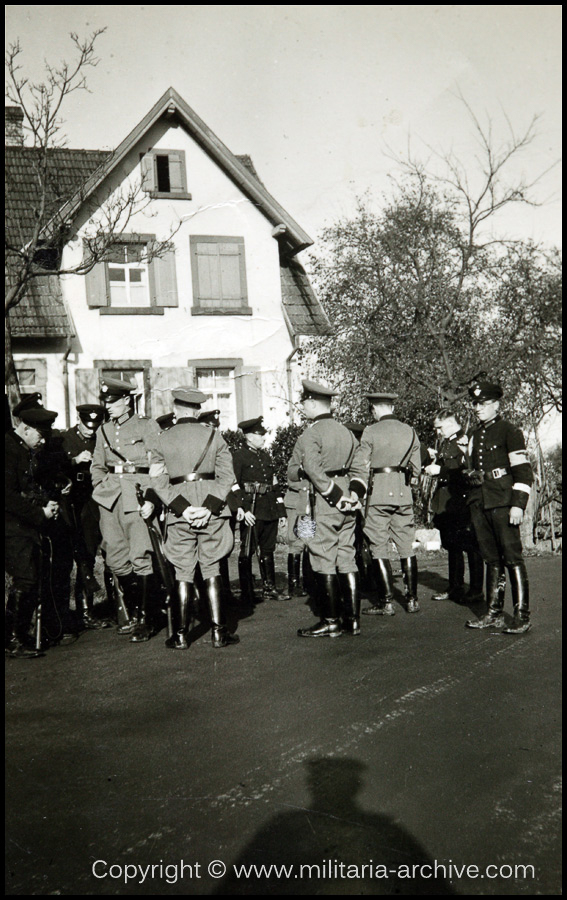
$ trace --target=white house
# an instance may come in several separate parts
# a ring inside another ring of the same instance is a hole
[[[40,278],[23,302],[10,313],[14,356],[23,391],[42,390],[46,407],[59,411],[58,424],[75,422],[74,405],[97,400],[101,373],[120,372],[136,380],[140,389],[140,410],[154,417],[170,410],[170,387],[192,383],[210,396],[209,406],[221,408],[221,428],[235,428],[238,420],[262,414],[269,428],[289,422],[291,395],[299,380],[294,355],[302,335],[327,334],[331,327],[296,256],[313,241],[265,189],[248,157],[234,156],[171,87],[111,155],[95,151],[53,150],[54,165],[75,191],[67,192],[63,215],[69,226],[62,257],[62,269],[70,269],[84,258],[86,240],[105,200],[142,185],[147,205],[133,214],[106,262],[97,264],[88,274]],[[6,199],[15,216],[23,216],[30,189],[30,161],[34,151],[12,136],[6,159],[10,188]],[[171,249],[148,263],[147,248],[172,234]]]

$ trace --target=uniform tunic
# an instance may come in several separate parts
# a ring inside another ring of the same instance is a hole
[[[25,591],[38,586],[40,574],[41,546],[41,533],[48,521],[43,511],[48,499],[44,494],[35,478],[35,465],[33,453],[19,436],[12,431],[5,434],[5,570],[12,576],[14,589]]]
[[[262,448],[256,449],[247,445],[233,452],[233,465],[237,484],[233,490],[238,506],[246,511],[251,511],[256,490],[254,512],[256,519],[254,531],[261,553],[274,553],[277,537],[278,520],[286,514],[272,459],[268,451]],[[241,540],[243,548],[249,527],[243,522],[241,526]]]
[[[288,484],[298,486],[304,476],[308,479],[314,496],[315,535],[308,542],[309,555],[313,570],[321,574],[349,573],[357,571],[354,542],[355,517],[353,513],[344,514],[336,509],[336,504],[343,494],[351,495],[348,489],[349,477],[355,476],[364,477],[357,453],[357,442],[352,433],[329,414],[317,417],[299,437],[294,448],[288,467]]]
[[[87,451],[93,456],[96,444],[96,434],[85,436],[80,432],[78,425],[61,433],[61,447],[68,457],[71,467],[70,474],[73,484],[71,499],[74,508],[77,526],[90,564],[94,564],[94,559],[101,540],[99,507],[92,496],[93,490],[90,462],[75,463],[74,459],[83,452]]]
[[[441,468],[436,478],[436,488],[431,501],[431,509],[434,515],[433,522],[440,532],[443,547],[448,550],[478,551],[471,520],[467,498],[470,491],[470,484],[464,473],[468,467],[467,455],[469,440],[463,430],[459,429],[453,436],[442,441],[436,461]]]
[[[392,415],[386,415],[374,424],[366,427],[361,437],[360,456],[365,471],[366,483],[371,484],[367,515],[364,525],[364,531],[370,543],[373,558],[388,559],[388,545],[390,538],[394,541],[400,558],[407,558],[414,555],[413,544],[415,537],[415,528],[411,487],[407,482],[404,472],[374,472],[375,469],[408,466],[415,476],[420,472],[421,464],[420,442],[415,430]]]
[[[152,574],[151,545],[146,525],[139,514],[136,493],[137,482],[144,489],[150,485],[149,468],[152,450],[159,434],[158,424],[149,418],[127,412],[117,420],[102,425],[97,432],[91,472],[93,487],[93,496],[100,508],[100,526],[103,537],[107,565],[116,576],[123,576],[134,572],[140,575]],[[124,472],[123,468],[128,465],[142,471]]]
[[[533,481],[533,472],[527,454],[524,437],[520,429],[498,416],[492,422],[483,424],[473,433],[469,446],[469,456],[473,473],[472,482],[482,480],[470,491],[469,500],[473,524],[483,559],[491,565],[515,565],[522,560],[522,547],[519,527],[509,524],[509,512],[511,507],[526,508]]]
[[[167,508],[165,553],[175,567],[177,580],[193,583],[198,561],[204,580],[220,574],[219,561],[232,551],[234,539],[229,523],[230,512],[226,505],[227,498],[235,482],[232,458],[228,447],[219,432],[193,418],[182,418],[169,430],[160,434],[152,454],[151,485]],[[205,507],[211,511],[212,515],[207,525],[201,528],[193,528],[182,516],[184,510],[191,506]],[[172,480],[194,474],[196,479],[173,484]],[[195,474],[194,469],[206,447],[206,453]]]
[[[295,527],[299,516],[310,515],[309,500],[309,483],[307,479],[302,479],[294,483],[288,483],[288,489],[284,496],[284,502],[287,518],[287,536],[288,552],[295,555],[302,553],[306,543],[295,533]]]

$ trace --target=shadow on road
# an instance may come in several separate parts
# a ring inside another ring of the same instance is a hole
[[[357,760],[346,758],[318,758],[307,762],[307,783],[311,796],[311,806],[279,814],[260,830],[229,869],[229,873],[215,891],[214,895],[265,894],[323,894],[448,895],[457,893],[444,879],[434,875],[434,862],[417,841],[388,815],[365,812],[357,803],[356,797],[363,785],[362,773],[367,767]],[[420,865],[424,867],[421,877],[417,869]]]

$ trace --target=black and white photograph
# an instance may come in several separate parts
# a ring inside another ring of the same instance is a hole
[[[562,460],[561,7],[557,5],[248,6],[6,5],[5,9],[5,475],[6,895],[561,895],[561,740]]]

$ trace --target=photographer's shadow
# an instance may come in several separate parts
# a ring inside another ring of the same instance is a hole
[[[366,766],[350,758],[319,758],[307,762],[307,781],[311,796],[311,806],[278,814],[259,831],[237,859],[229,867],[227,876],[213,893],[217,895],[264,894],[352,894],[445,895],[458,893],[442,878],[434,876],[434,862],[416,840],[389,816],[367,812],[358,805],[356,797],[363,785],[362,774]],[[266,867],[258,873],[236,875],[235,869],[252,866]],[[287,868],[285,872],[266,874],[270,866]],[[414,866],[425,866],[421,877]]]

